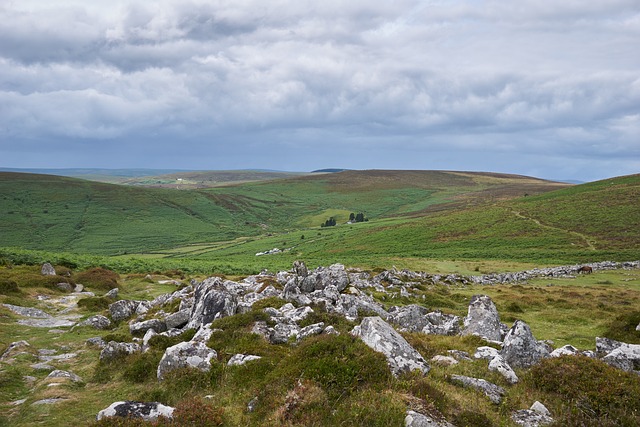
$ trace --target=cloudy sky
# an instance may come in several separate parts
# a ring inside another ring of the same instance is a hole
[[[640,0],[452,0],[448,1],[186,0],[127,1],[115,0],[0,0],[0,167],[37,168],[71,167],[217,169],[257,168],[300,171],[331,167],[351,168],[480,170],[516,173],[554,179],[592,180],[640,172]]]

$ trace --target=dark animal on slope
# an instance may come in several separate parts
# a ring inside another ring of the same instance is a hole
[[[589,266],[582,266],[576,271],[579,273],[591,274],[593,272],[593,268]]]

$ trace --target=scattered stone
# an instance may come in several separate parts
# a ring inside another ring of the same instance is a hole
[[[447,335],[451,336],[456,335],[460,332],[460,319],[458,316],[449,314],[443,314],[440,310],[426,314],[427,323],[421,331],[426,334]]]
[[[456,350],[448,350],[448,353],[452,355],[456,360],[461,361],[471,361],[472,359],[470,355],[466,351]]]
[[[449,423],[445,420],[437,420],[429,416],[410,410],[408,410],[405,418],[404,425],[406,427],[455,427]]]
[[[174,409],[173,407],[166,406],[158,402],[146,402],[120,401],[112,404],[108,407],[100,411],[97,416],[97,421],[107,417],[140,418],[146,421],[153,421],[161,417],[172,418]]]
[[[516,374],[506,361],[504,360],[502,356],[498,355],[492,359],[488,366],[488,369],[499,373],[505,378],[508,383],[512,384],[516,384],[519,380]]]
[[[388,318],[386,320],[399,326],[401,331],[417,332],[422,331],[428,322],[426,316],[428,311],[425,307],[415,304],[411,304],[406,306],[400,307],[396,306],[392,307],[388,310]]]
[[[474,295],[472,298],[468,308],[468,315],[464,319],[464,328],[461,335],[477,335],[485,338],[489,340],[502,341],[502,326],[499,315],[494,303],[489,296],[483,295]]]
[[[360,338],[370,347],[374,350],[380,352],[385,355],[392,373],[396,376],[403,372],[409,372],[417,369],[426,374],[430,369],[429,365],[419,353],[397,332],[386,322],[379,317],[367,317],[363,319],[361,324],[352,330],[351,334]]]
[[[324,322],[320,322],[305,327],[300,330],[297,335],[297,340],[299,341],[304,339],[310,336],[317,335],[321,334],[324,330]]]
[[[208,371],[211,367],[211,360],[217,357],[216,351],[211,349],[201,342],[197,341],[189,341],[180,343],[166,349],[157,369],[157,376],[158,380],[163,380],[168,372],[181,368],[191,368],[198,369],[202,371]]]
[[[452,381],[461,383],[465,387],[470,387],[482,392],[494,403],[499,405],[505,392],[503,388],[498,386],[483,379],[479,379],[460,375],[452,375]]]
[[[90,338],[85,341],[86,345],[92,346],[96,346],[102,348],[103,348],[108,344],[100,337],[94,337]]]
[[[22,325],[34,327],[49,328],[53,328],[70,327],[76,325],[76,322],[65,318],[53,317],[41,319],[20,319],[17,323]],[[55,333],[63,333],[67,331],[62,330],[52,330],[48,332]]]
[[[129,355],[134,353],[141,352],[141,348],[139,344],[135,343],[127,343],[112,341],[110,341],[102,350],[100,354],[100,360],[110,360],[115,358],[121,356]]]
[[[330,325],[326,327],[323,332],[324,334],[333,335],[340,335],[340,331],[339,333],[332,325]]]
[[[70,293],[74,291],[74,286],[69,283],[63,282],[61,283],[56,284],[56,288],[64,292],[68,292]]]
[[[562,347],[557,349],[556,349],[550,353],[551,358],[552,357],[558,357],[566,355],[575,355],[580,354],[580,351],[576,348],[570,345],[566,345]]]
[[[56,274],[56,272],[52,264],[48,263],[44,263],[41,268],[41,274],[45,276],[55,276]]]
[[[35,370],[49,371],[53,371],[55,368],[52,366],[48,364],[44,363],[40,362],[42,363],[38,363],[30,365],[31,368]]]
[[[11,402],[9,404],[13,406],[18,406],[26,402],[27,399],[25,398],[26,399],[22,399]]]
[[[554,421],[551,417],[549,412],[545,406],[539,402],[537,400],[529,410],[520,410],[513,413],[511,419],[517,424],[524,427],[538,427],[550,424]]]
[[[251,361],[261,359],[261,357],[259,356],[251,355],[237,354],[233,356],[232,356],[227,363],[228,366],[236,366],[243,365],[248,362]]]
[[[113,288],[104,295],[107,298],[115,300],[118,298],[119,290],[119,288]]]
[[[145,321],[132,323],[129,325],[130,333],[135,336],[143,335],[145,333],[149,330],[153,330],[157,333],[165,332],[167,330],[167,326],[165,322],[158,319],[151,319]]]
[[[49,378],[65,378],[69,379],[74,382],[82,382],[82,380],[79,376],[74,373],[68,371],[60,370],[54,370],[46,377]]]
[[[100,315],[95,315],[90,317],[84,321],[79,323],[78,326],[89,326],[101,330],[106,330],[112,328],[112,323],[106,316]]]
[[[73,290],[74,293],[82,293],[84,290],[84,285],[80,284],[76,284]]]
[[[175,313],[170,314],[165,317],[164,321],[166,325],[167,329],[180,328],[184,326],[189,322],[190,318],[190,309],[185,309],[179,311]]]
[[[602,358],[603,361],[610,365],[628,372],[636,371],[640,371],[640,345],[635,344],[619,343],[622,344]]]
[[[450,356],[437,355],[430,359],[430,363],[436,364],[442,366],[451,366],[456,365],[460,362],[454,358]]]
[[[59,402],[67,400],[68,399],[60,398],[47,398],[49,399],[44,399],[33,402],[31,405],[46,405],[59,403]]]
[[[520,320],[516,321],[505,337],[501,354],[505,361],[513,368],[528,368],[536,364],[543,358],[549,357],[550,353],[549,349],[546,344],[539,342],[534,338],[529,326],[524,322]]]
[[[14,313],[24,317],[35,318],[40,318],[42,319],[51,318],[52,316],[45,312],[39,309],[29,307],[25,307],[8,304],[1,304],[7,308]]]
[[[610,353],[617,348],[621,347],[624,343],[611,339],[603,337],[596,337],[595,342],[596,340],[596,353],[598,357],[603,357]]]
[[[480,359],[493,360],[496,356],[500,355],[500,351],[492,347],[486,346],[482,346],[477,348],[475,353],[474,354],[474,358],[476,359]]]
[[[252,399],[251,399],[247,405],[247,412],[251,413],[254,412],[257,406],[258,402],[258,398],[257,396]]]
[[[31,345],[25,340],[20,341],[12,342],[8,347],[2,354],[0,357],[0,361],[5,361],[13,358],[18,354],[25,353],[25,349],[26,350],[32,349]]]

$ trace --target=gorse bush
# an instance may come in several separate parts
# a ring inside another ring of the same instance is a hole
[[[96,268],[92,268],[86,271],[80,273],[75,276],[75,281],[91,288],[107,291],[118,287],[119,275],[113,271],[98,267]]]

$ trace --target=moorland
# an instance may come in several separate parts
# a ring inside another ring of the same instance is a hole
[[[353,274],[375,275],[406,270],[461,277],[562,265],[579,266],[606,260],[619,262],[640,260],[640,174],[575,185],[523,176],[475,172],[374,170],[288,176],[267,173],[175,174],[142,178],[117,184],[51,175],[0,172],[0,303],[41,309],[51,314],[72,316],[73,324],[100,313],[110,318],[108,290],[119,288],[118,299],[143,301],[182,289],[214,275],[235,282],[263,271],[261,283],[282,292],[284,285],[268,274],[290,269],[294,261],[303,259],[309,269],[341,263]],[[218,356],[209,373],[181,371],[168,381],[158,382],[154,372],[165,349],[194,334],[154,340],[149,351],[121,357],[115,361],[100,360],[101,349],[85,345],[88,338],[130,342],[133,338],[128,320],[115,321],[107,331],[85,326],[40,328],[18,323],[23,317],[0,305],[0,354],[20,340],[28,341],[29,347],[0,361],[0,425],[85,425],[93,422],[98,411],[118,400],[158,401],[203,416],[189,425],[402,425],[408,408],[448,420],[457,426],[514,425],[510,414],[541,400],[550,410],[558,425],[638,425],[640,407],[626,398],[640,392],[639,376],[607,365],[599,359],[580,356],[546,359],[534,368],[516,371],[522,380],[514,386],[488,368],[485,360],[473,360],[449,367],[433,364],[428,375],[391,376],[382,357],[348,333],[370,312],[362,311],[352,320],[313,305],[314,315],[300,324],[301,328],[321,321],[340,332],[272,345],[250,332],[256,321],[271,321],[262,309],[269,306],[279,308],[287,301],[272,296],[258,302],[243,313],[215,320],[212,327],[220,329],[207,342]],[[414,304],[463,318],[473,294],[490,295],[504,323],[525,320],[538,340],[551,340],[555,348],[569,343],[581,350],[593,350],[598,335],[640,345],[640,270],[616,269],[492,285],[472,284],[468,280],[381,282],[382,288],[360,289],[385,310]],[[472,354],[480,345],[497,345],[472,336],[445,336],[402,331],[402,336],[427,360],[455,348]],[[480,394],[451,383],[453,373],[483,378],[506,388],[506,398],[498,406]],[[53,368],[75,372],[82,380],[50,379],[49,372],[31,367],[48,354],[75,356],[48,359]],[[226,362],[236,353],[257,354],[263,358],[252,364],[228,368]],[[59,287],[58,283],[81,284],[94,295],[72,293]],[[43,276],[39,267],[46,262],[54,264],[56,275]],[[260,403],[254,412],[247,412],[246,404],[258,395]],[[131,421],[101,421],[103,425],[138,425]],[[361,212],[369,221],[354,223],[348,218]],[[336,226],[320,226],[334,217]],[[170,314],[178,305],[160,308]],[[53,404],[35,404],[50,397]]]

